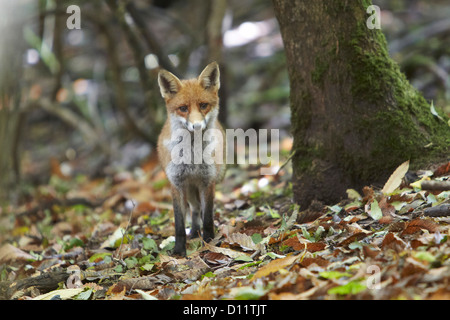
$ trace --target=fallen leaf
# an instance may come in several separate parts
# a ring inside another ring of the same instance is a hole
[[[206,243],[204,244],[206,249],[211,251],[221,253],[228,256],[229,257],[234,259],[243,256],[241,255],[246,255],[245,253],[237,251],[231,249],[218,247]]]
[[[435,170],[433,174],[434,177],[444,176],[445,175],[450,174],[450,160],[449,162],[443,165],[442,165]]]
[[[79,294],[85,289],[83,288],[74,288],[70,289],[61,289],[52,291],[38,296],[32,299],[33,300],[50,300],[56,296],[59,296],[59,299],[64,300],[72,298],[78,294]]]
[[[299,237],[292,237],[282,242],[282,245],[290,246],[291,247],[296,251],[306,250],[310,252],[314,252],[324,250],[326,246],[326,244],[321,242],[309,242],[301,243],[298,238]]]
[[[390,232],[384,237],[384,238],[382,242],[381,247],[386,250],[387,249],[392,249],[398,252],[402,250],[402,249],[406,247],[406,243],[396,235],[394,233]]]
[[[142,290],[138,289],[134,290],[139,293],[144,300],[158,300],[157,298],[149,294]]]
[[[409,160],[401,164],[393,173],[385,184],[382,190],[382,193],[386,194],[390,194],[391,193],[400,186],[402,180],[409,168]]]
[[[366,289],[365,285],[359,281],[351,281],[347,283],[347,284],[331,288],[328,291],[329,294],[336,294],[343,295],[352,294],[356,294]]]
[[[292,255],[284,258],[273,260],[266,265],[261,268],[257,271],[252,279],[252,280],[267,276],[268,275],[272,273],[276,272],[287,267],[291,265],[295,262],[297,258],[299,258],[301,254],[297,255]]]
[[[405,229],[402,233],[402,235],[407,234],[413,234],[417,232],[419,232],[423,229],[427,230],[431,232],[435,232],[439,230],[439,225],[430,220],[420,219],[416,219],[408,223]]]
[[[339,243],[338,246],[346,247],[352,243],[363,239],[369,235],[370,234],[368,234],[364,232],[359,232],[350,236]]]
[[[238,233],[237,232],[228,235],[228,241],[231,245],[236,244],[240,246],[244,251],[260,251],[262,255],[263,254],[265,253],[265,245],[261,243],[255,244],[253,241],[252,237],[247,235],[248,234]]]
[[[372,202],[370,205],[370,210],[367,211],[368,215],[373,219],[375,220],[379,220],[381,219],[383,215],[378,203],[379,202],[375,199],[374,198]]]
[[[10,244],[4,244],[0,249],[0,263],[9,263],[15,261],[20,261],[25,262],[29,260],[35,260],[35,258],[31,255],[25,252],[18,248],[17,248]]]
[[[384,195],[381,200],[380,200],[378,204],[382,212],[382,215],[385,216],[394,216],[396,211],[395,207],[389,203],[388,204],[387,199]]]
[[[231,289],[230,291],[230,295],[234,297],[234,299],[239,300],[253,300],[258,299],[267,293],[267,290],[265,289],[261,286],[256,286],[255,288],[250,286],[245,286],[243,287],[236,287]]]
[[[207,252],[203,257],[204,260],[208,263],[217,265],[226,264],[232,261],[232,259],[222,253],[216,252]]]

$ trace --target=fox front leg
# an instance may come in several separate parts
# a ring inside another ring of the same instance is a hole
[[[175,241],[174,254],[182,256],[186,256],[186,238],[185,221],[186,211],[188,208],[186,198],[184,192],[174,187],[172,187],[173,208],[174,212],[175,224]]]
[[[201,207],[203,222],[203,239],[207,242],[211,241],[214,237],[214,210],[213,212],[214,205],[215,183],[211,183],[210,185],[200,192],[200,199]]]

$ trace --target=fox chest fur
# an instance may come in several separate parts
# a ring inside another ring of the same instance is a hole
[[[191,132],[182,130],[179,136],[172,134],[171,140],[165,139],[163,142],[164,146],[171,155],[171,159],[167,164],[165,170],[167,177],[172,184],[180,188],[186,185],[202,186],[206,186],[213,182],[218,182],[222,179],[225,167],[223,163],[223,157],[219,154],[223,152],[223,132],[222,128],[210,128],[202,132]]]

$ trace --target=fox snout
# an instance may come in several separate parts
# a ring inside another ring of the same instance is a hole
[[[193,123],[189,122],[187,125],[188,130],[192,132],[195,130],[204,130],[206,127],[205,121],[202,121]]]
[[[206,120],[202,113],[197,111],[197,112],[193,110],[189,115],[187,121],[186,126],[187,124],[187,129],[192,132],[195,130],[204,130],[206,127]]]

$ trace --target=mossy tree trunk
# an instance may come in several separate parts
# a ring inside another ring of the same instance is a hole
[[[279,23],[284,43],[291,89],[291,105],[292,133],[294,137],[293,176],[294,200],[305,207],[314,199],[331,204],[345,196],[346,189],[351,188],[359,189],[365,185],[384,182],[398,165],[409,159],[413,165],[418,166],[433,160],[448,158],[450,151],[450,129],[446,121],[441,121],[430,113],[430,104],[409,83],[395,62],[389,57],[385,38],[381,30],[367,28],[366,21],[371,16],[365,12],[371,1],[363,0],[344,1],[340,0],[273,0],[275,13]]]

